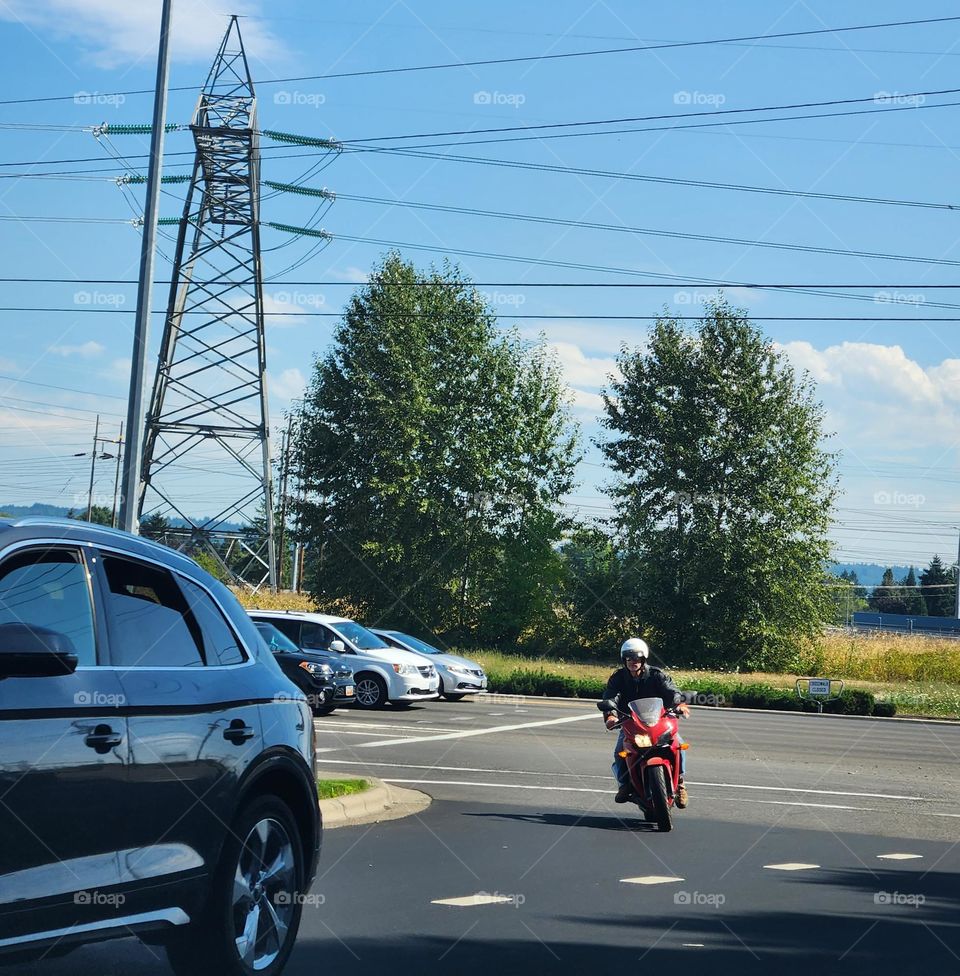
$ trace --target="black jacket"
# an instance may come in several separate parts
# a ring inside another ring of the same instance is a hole
[[[621,709],[627,711],[630,702],[646,697],[660,697],[664,703],[664,707],[668,708],[683,701],[683,696],[666,673],[657,668],[646,665],[639,680],[634,679],[626,667],[616,670],[609,678],[602,698],[614,700]]]

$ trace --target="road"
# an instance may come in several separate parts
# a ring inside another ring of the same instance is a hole
[[[609,765],[614,739],[589,703],[489,698],[377,712],[340,711],[316,721],[322,768],[370,774],[429,793],[435,802],[424,814],[399,821],[327,832],[320,871],[287,974],[306,976],[322,969],[455,974],[571,973],[620,967],[699,966],[713,973],[897,973],[960,973],[960,776],[960,725],[698,708],[682,727],[687,740],[691,807],[676,814],[676,830],[665,835],[639,822],[633,807],[615,807]],[[79,950],[71,956],[28,968],[38,976],[160,976],[168,971],[152,950],[128,940]],[[465,898],[468,904],[437,904]]]

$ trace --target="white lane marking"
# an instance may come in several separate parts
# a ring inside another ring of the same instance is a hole
[[[705,944],[699,943],[683,943],[681,947],[705,947]]]
[[[651,875],[638,877],[620,879],[621,883],[648,885],[653,885],[680,882],[686,880],[680,877]]]
[[[740,802],[755,803],[769,805],[781,805],[811,808],[855,811],[876,812],[876,808],[869,808],[854,806],[835,804],[827,804],[793,801],[788,801],[757,799],[750,799],[739,797],[724,797],[723,799],[729,802]],[[891,810],[883,812],[894,812]]]
[[[581,715],[571,716],[555,719],[492,727],[480,729],[463,730],[432,736],[419,736],[379,740],[358,744],[357,748],[372,748],[420,742],[433,742],[454,739],[465,738],[526,729],[539,728],[597,718],[593,713],[586,713]],[[320,752],[336,751],[332,748],[316,750]]]
[[[446,728],[428,727],[399,724],[350,721],[346,724],[345,722],[315,719],[314,724],[317,729],[332,730],[346,728],[367,729],[379,731],[397,729],[395,730],[419,732],[425,731],[442,732],[454,732],[460,730]]]
[[[414,785],[449,785],[483,787],[495,790],[512,789],[560,792],[574,792],[604,794],[613,793],[612,789],[559,786],[544,786],[525,784],[511,784],[469,781],[418,779],[384,778],[384,782],[388,783]],[[781,805],[825,809],[874,812],[874,808],[855,807],[829,804],[738,798],[723,798],[738,802]]]
[[[507,775],[523,775],[553,777],[572,777],[583,780],[597,779],[605,781],[609,779],[609,775],[569,773],[558,771],[531,771],[476,767],[443,766],[439,765],[383,762],[351,761],[332,759],[319,759],[317,761],[340,765],[375,765],[382,768],[419,769],[465,773],[501,773]],[[927,802],[943,802],[924,797],[799,788],[723,783],[708,783],[687,780],[687,786],[700,787],[704,786],[720,788],[754,790],[860,798],[875,798],[901,800],[913,800]],[[960,816],[960,814],[950,814],[948,816]]]
[[[460,907],[470,907],[489,904],[499,904],[510,903],[513,899],[508,896],[487,894],[482,892],[474,895],[444,899],[432,900],[432,904]]]
[[[923,855],[912,853],[888,853],[886,854],[877,855],[877,859],[896,860],[906,860],[919,859],[923,858]]]
[[[819,868],[821,865],[799,862],[788,862],[784,863],[763,865],[765,869],[785,871],[799,871]]]

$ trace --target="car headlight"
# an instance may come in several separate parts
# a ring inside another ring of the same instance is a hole
[[[638,748],[648,748],[652,746],[652,741],[649,735],[643,734],[637,734],[634,738],[635,743]]]
[[[393,668],[396,673],[400,675],[418,675],[419,673],[418,669],[414,666],[405,664],[392,664]]]
[[[452,666],[448,666],[448,670],[452,673],[459,675],[466,676],[471,676],[472,674],[471,670],[465,667],[459,666],[454,666],[450,665]]]
[[[333,674],[333,670],[329,665],[316,663],[307,661],[301,661],[298,666],[312,675],[325,678],[332,678]]]

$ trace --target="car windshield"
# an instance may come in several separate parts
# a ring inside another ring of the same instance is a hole
[[[633,714],[642,723],[647,726],[655,725],[660,718],[663,708],[663,702],[661,698],[657,697],[649,697],[636,700],[630,703],[630,709]]]
[[[417,638],[410,635],[398,632],[391,632],[400,641],[418,653],[430,655],[437,655],[445,652]]]
[[[273,651],[299,652],[298,646],[271,623],[256,621],[255,626],[272,652]]]
[[[333,625],[337,631],[359,649],[364,650],[389,649],[389,645],[370,631],[353,621],[338,621]]]

